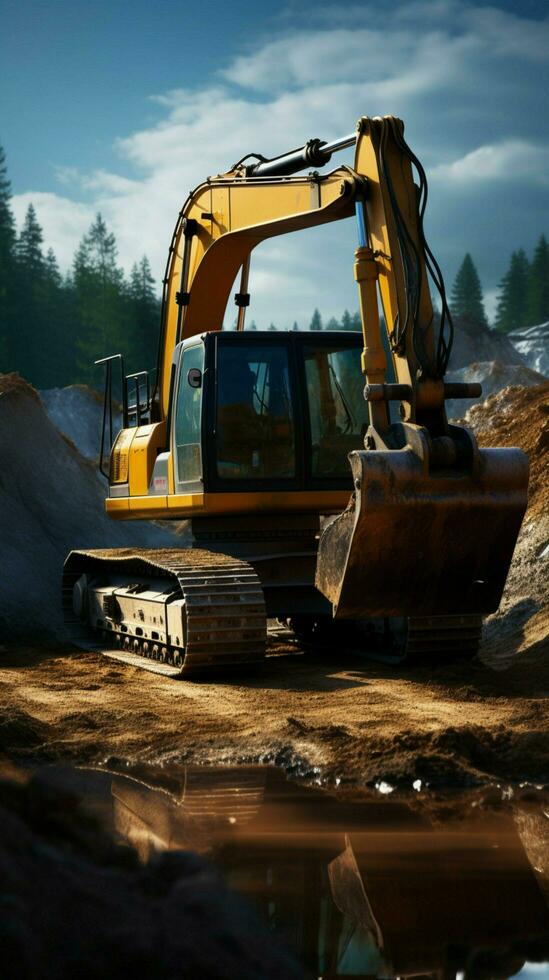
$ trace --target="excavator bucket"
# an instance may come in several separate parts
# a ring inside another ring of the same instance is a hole
[[[528,459],[520,449],[478,449],[473,473],[452,470],[430,472],[427,463],[409,449],[381,451],[371,450],[352,452],[349,457],[356,490],[347,510],[326,526],[320,537],[316,573],[316,587],[330,600],[335,618],[416,617],[490,613],[498,609],[527,501]]]

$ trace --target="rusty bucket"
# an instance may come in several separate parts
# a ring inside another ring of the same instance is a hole
[[[316,573],[316,586],[332,604],[334,618],[351,618],[469,614],[486,614],[498,609],[527,502],[528,459],[520,449],[478,449],[473,472],[453,471],[431,472],[427,463],[407,447],[401,450],[369,450],[352,452],[349,457],[356,490],[348,508],[324,529],[320,537]]]

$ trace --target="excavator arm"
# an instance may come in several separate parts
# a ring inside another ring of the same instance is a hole
[[[203,331],[221,330],[231,289],[240,268],[248,271],[251,253],[258,244],[272,237],[349,217],[354,213],[358,177],[348,169],[342,169],[322,177],[317,176],[253,178],[237,171],[209,180],[190,195],[180,214],[172,240],[164,282],[163,312],[158,367],[159,389],[157,393],[159,416],[164,419],[168,415],[170,396],[170,374],[173,349],[178,342]],[[246,302],[246,294],[241,290],[237,295],[237,304]]]

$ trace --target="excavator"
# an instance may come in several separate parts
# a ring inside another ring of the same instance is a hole
[[[428,185],[423,167],[406,142],[401,119],[362,116],[353,135],[329,142],[316,139],[272,159],[249,153],[221,175],[207,178],[186,199],[175,226],[165,273],[157,368],[153,384],[145,371],[126,376],[122,354],[102,359],[106,375],[100,468],[108,483],[107,512],[114,520],[188,520],[193,543],[176,549],[72,550],[64,565],[63,598],[66,625],[75,643],[170,676],[193,676],[215,668],[260,662],[265,657],[268,623],[279,621],[304,643],[327,642],[337,649],[352,641],[397,661],[425,657],[470,657],[477,653],[483,616],[498,608],[527,501],[528,460],[519,448],[479,448],[472,430],[447,421],[446,399],[478,397],[480,386],[444,382],[454,332],[442,277],[423,230]],[[269,238],[353,218],[358,232],[354,266],[362,331],[246,331],[252,250]],[[319,173],[334,153],[354,146],[354,164]],[[234,282],[237,320],[235,330],[222,329]],[[117,430],[116,392],[121,398],[121,428]],[[432,305],[430,282],[438,295],[438,312]]]

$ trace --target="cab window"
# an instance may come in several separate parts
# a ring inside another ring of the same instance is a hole
[[[304,347],[306,385],[310,418],[312,451],[311,470],[312,476],[318,478],[346,478],[350,472],[347,456],[350,451],[363,448],[363,442],[368,423],[368,407],[363,395],[364,379],[361,371],[359,350],[354,348],[339,349],[324,347]]]
[[[223,480],[242,479],[290,479],[295,477],[295,435],[289,376],[288,351],[284,346],[220,345],[218,353],[217,441],[217,476]]]
[[[181,358],[175,420],[175,433],[177,476],[177,483],[190,483],[200,481],[202,477],[201,428],[202,392],[202,383],[198,386],[194,386],[189,383],[189,375],[196,385],[196,376],[190,372],[203,371],[204,357],[204,350],[202,345],[184,350]]]

